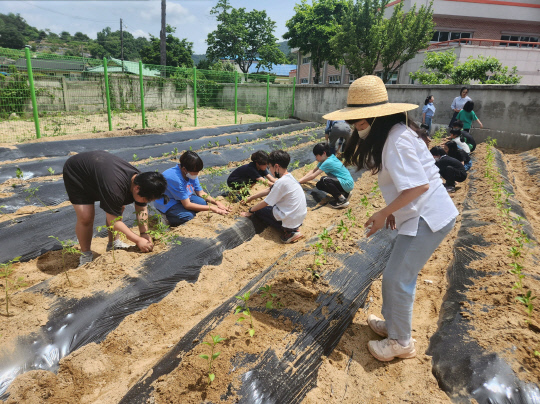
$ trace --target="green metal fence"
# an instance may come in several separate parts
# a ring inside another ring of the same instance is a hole
[[[78,135],[82,137],[91,136],[96,133],[117,130],[160,129],[164,131],[172,131],[187,127],[244,123],[286,118],[294,114],[294,94],[295,84],[274,84],[275,76],[264,74],[247,74],[188,68],[166,67],[112,59],[101,60],[78,57],[62,57],[52,54],[43,54],[0,48],[0,142],[18,142],[48,136]]]

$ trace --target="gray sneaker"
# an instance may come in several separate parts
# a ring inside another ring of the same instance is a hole
[[[131,245],[126,243],[119,239],[116,239],[112,244],[108,243],[107,246],[106,250],[107,252],[113,249],[113,245],[114,243],[114,249],[117,250],[124,250],[129,248],[133,246]]]
[[[82,252],[82,253],[80,256],[78,268],[84,265],[93,261],[93,253],[90,251],[86,252]]]

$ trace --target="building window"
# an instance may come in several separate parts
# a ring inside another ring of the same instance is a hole
[[[308,64],[310,61],[310,57],[303,57],[302,60],[302,64]]]
[[[353,74],[349,74],[349,84],[353,83],[356,79],[356,75]]]
[[[302,84],[307,84],[308,82],[308,78],[302,78],[300,82]]]
[[[328,78],[328,84],[341,84],[341,79],[340,75],[329,75]]]
[[[431,40],[432,43],[441,42],[465,38],[470,38],[472,37],[472,33],[468,32],[446,31],[434,31],[433,36]]]
[[[538,36],[518,35],[501,35],[501,40],[506,41],[513,41],[530,42],[534,42],[538,43],[539,38]],[[519,47],[523,47],[538,48],[538,45],[532,44],[527,44],[507,43],[500,43],[500,46]]]
[[[384,84],[397,84],[398,80],[398,73],[394,73],[389,79],[387,83]],[[382,71],[378,72],[374,74],[382,79]]]

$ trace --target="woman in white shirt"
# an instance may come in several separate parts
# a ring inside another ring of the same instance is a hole
[[[368,348],[373,356],[382,361],[389,361],[395,358],[411,358],[417,355],[412,337],[412,314],[417,276],[433,252],[453,228],[458,212],[444,187],[434,160],[425,143],[407,123],[407,111],[417,109],[418,105],[389,103],[385,86],[381,79],[375,76],[365,76],[352,83],[349,89],[346,108],[324,115],[324,119],[344,119],[353,126],[354,132],[344,154],[346,163],[356,165],[358,169],[365,168],[378,176],[378,183],[387,206],[370,217],[364,226],[369,227],[368,238],[384,226],[398,230],[398,236],[383,273],[382,290],[383,300],[382,313],[385,321],[373,315],[368,316],[368,323],[373,331],[386,339],[368,342]]]
[[[453,124],[456,119],[457,115],[463,108],[467,101],[472,101],[472,100],[468,95],[469,89],[466,87],[462,87],[460,91],[460,96],[456,97],[453,101],[451,105],[451,107],[453,111],[453,115],[449,124],[449,128],[453,128]]]

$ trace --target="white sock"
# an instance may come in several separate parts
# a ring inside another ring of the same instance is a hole
[[[399,339],[397,340],[400,345],[404,347],[408,347],[410,344],[410,338],[406,339]]]

